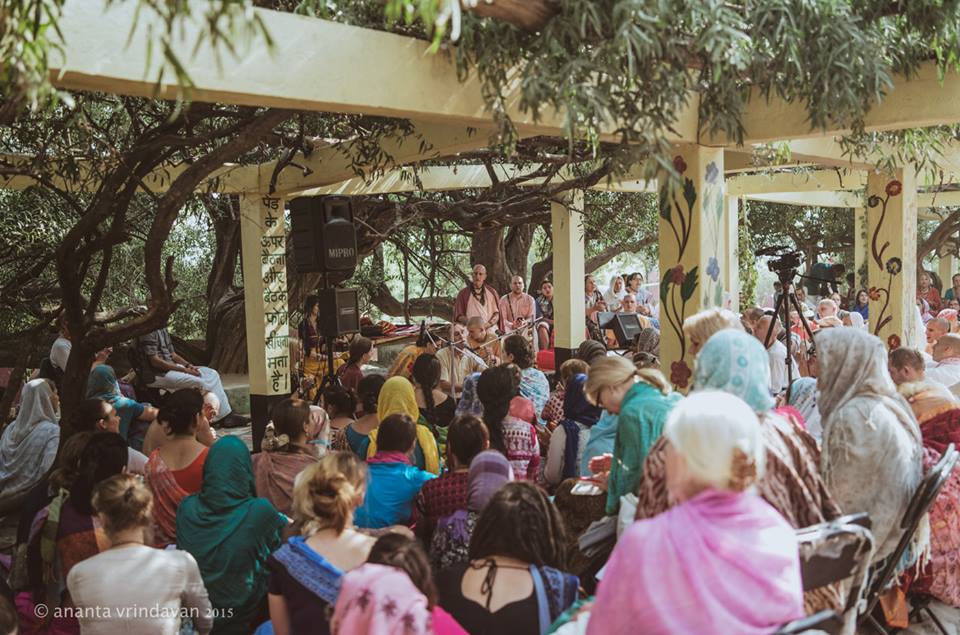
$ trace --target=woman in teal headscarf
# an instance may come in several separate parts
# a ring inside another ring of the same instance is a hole
[[[148,403],[139,403],[122,395],[119,384],[114,371],[108,364],[98,364],[92,370],[87,383],[87,398],[96,398],[104,400],[114,406],[120,419],[119,433],[128,443],[133,448],[140,451],[150,422],[156,418],[157,410]],[[134,420],[138,423],[131,428],[131,424]]]
[[[211,447],[203,469],[203,483],[199,493],[186,497],[178,508],[176,522],[178,547],[192,554],[197,561],[212,604],[216,612],[213,634],[246,634],[257,616],[265,597],[268,574],[265,565],[267,558],[281,543],[281,531],[289,522],[266,498],[256,498],[251,458],[245,444],[236,436],[225,436]]]
[[[840,509],[827,490],[819,471],[820,452],[816,442],[797,422],[775,409],[775,401],[769,391],[770,380],[769,357],[758,339],[743,332],[728,329],[720,331],[710,337],[695,359],[694,390],[718,390],[738,396],[758,414],[765,450],[765,471],[756,484],[758,493],[796,529],[828,521],[840,515]],[[665,460],[666,440],[662,439],[651,448],[643,468],[638,495],[637,519],[650,518],[670,508],[674,502],[667,496]],[[808,594],[805,598],[808,612],[813,609],[838,608],[834,587],[825,587]]]

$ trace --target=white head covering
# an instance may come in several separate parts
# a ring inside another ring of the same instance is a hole
[[[615,275],[611,278],[608,291],[604,295],[604,299],[611,310],[622,302],[623,297],[627,294],[626,284],[620,275]],[[615,291],[617,279],[621,280],[621,288],[619,291]]]
[[[862,330],[866,329],[865,323],[862,315],[856,311],[852,311],[848,314],[851,321],[851,326]]]
[[[818,402],[823,428],[821,471],[824,481],[841,509],[863,511],[870,514],[877,547],[873,560],[885,557],[892,551],[899,539],[898,526],[922,477],[922,442],[919,426],[908,403],[896,390],[887,370],[887,351],[880,339],[860,329],[835,328],[822,331],[815,336],[820,370],[817,384],[820,391]],[[919,530],[915,541],[920,549],[924,548],[928,534]]]
[[[45,379],[36,379],[29,382],[23,387],[21,406],[16,419],[8,425],[0,439],[0,505],[26,492],[36,484],[53,464],[59,443],[60,428],[57,422],[58,416],[53,404],[54,388],[51,382]]]

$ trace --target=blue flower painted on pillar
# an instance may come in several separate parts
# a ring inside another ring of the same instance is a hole
[[[718,261],[716,257],[710,257],[708,263],[706,271],[708,275],[713,281],[713,282],[717,282],[720,274],[720,270]]]
[[[707,166],[705,176],[706,181],[711,184],[715,183],[719,174],[719,171],[715,162],[711,160]]]

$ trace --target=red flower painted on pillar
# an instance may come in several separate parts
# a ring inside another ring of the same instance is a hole
[[[678,285],[682,285],[685,278],[685,274],[682,265],[678,264],[677,266],[670,270],[670,280],[672,284]]]
[[[901,347],[901,338],[896,334],[891,334],[887,339],[888,350],[893,350]]]
[[[682,360],[671,363],[671,381],[677,388],[682,389],[686,388],[692,375],[692,371],[686,363],[685,361]]]
[[[875,301],[879,301],[881,297],[880,290],[876,287],[870,287],[868,291],[868,296],[870,300]]]
[[[675,169],[678,173],[682,174],[687,170],[687,165],[684,160],[680,155],[676,155],[673,160],[673,165]]]
[[[902,191],[902,184],[899,180],[894,180],[887,183],[885,191],[888,196],[893,197],[900,195]]]

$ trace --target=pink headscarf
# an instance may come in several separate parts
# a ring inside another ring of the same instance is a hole
[[[634,632],[640,623],[647,635],[700,635],[704,633],[769,634],[783,624],[804,616],[799,557],[795,531],[771,506],[753,494],[709,490],[651,519],[635,522],[618,541],[601,581],[588,626],[587,635]]]
[[[433,631],[431,615],[427,599],[416,587],[405,572],[393,567],[368,563],[347,573],[344,577],[332,620],[332,633],[347,635],[431,635]]]
[[[938,313],[936,317],[940,319],[943,319],[949,322],[951,327],[951,331],[954,331],[956,329],[958,322],[958,311],[955,309],[943,309]]]

